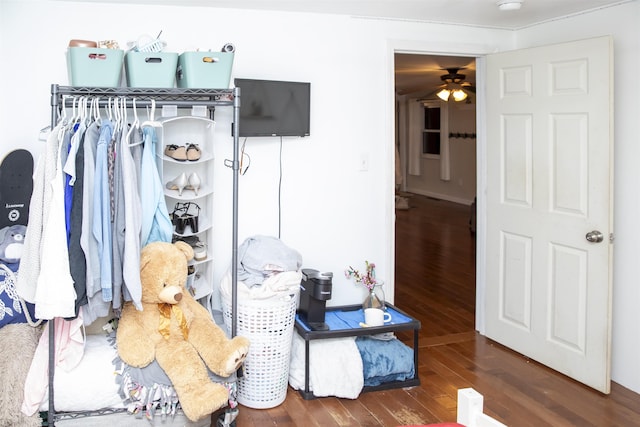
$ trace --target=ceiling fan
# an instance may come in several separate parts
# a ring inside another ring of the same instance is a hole
[[[475,87],[470,83],[465,80],[466,76],[458,72],[464,68],[455,67],[457,68],[447,68],[445,69],[448,73],[439,77],[444,83],[436,90],[435,95],[444,101],[448,101],[451,97],[455,101],[459,102],[467,99],[470,93],[475,93]]]

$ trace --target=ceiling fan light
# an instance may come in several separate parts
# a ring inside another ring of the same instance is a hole
[[[442,89],[435,95],[439,98],[444,101],[448,101],[449,97],[451,92],[447,89]]]
[[[467,94],[467,93],[460,89],[457,89],[452,91],[452,95],[454,100],[457,101],[462,101],[466,99],[468,95]]]
[[[498,5],[499,10],[504,11],[518,10],[522,7],[523,0],[498,0],[496,4]]]

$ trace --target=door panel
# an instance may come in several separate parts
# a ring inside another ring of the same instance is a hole
[[[612,233],[612,123],[612,42],[609,36],[592,39],[490,55],[487,59],[487,207],[486,336],[605,393],[609,392],[610,372],[610,326],[612,245],[607,237]],[[585,234],[598,229],[606,238],[601,242],[589,242]]]

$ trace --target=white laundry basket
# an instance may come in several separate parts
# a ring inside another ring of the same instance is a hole
[[[251,408],[260,409],[272,408],[279,405],[285,400],[288,386],[290,358],[298,295],[283,294],[267,299],[248,299],[238,298],[236,317],[237,335],[244,336],[250,340],[249,354],[244,362],[244,375],[238,378],[238,403]],[[223,295],[222,300],[222,306],[225,324],[229,331],[231,330],[232,314],[230,297]]]

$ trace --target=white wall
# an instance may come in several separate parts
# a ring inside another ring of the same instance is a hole
[[[476,138],[449,137],[449,133],[458,134],[476,134],[475,111],[476,104],[448,102],[441,105],[447,109],[448,124],[445,132],[449,145],[450,179],[446,181],[441,179],[441,159],[421,157],[420,175],[406,175],[406,190],[413,193],[464,204],[471,205],[476,195]],[[410,128],[410,132],[422,133],[422,128],[416,125]],[[417,99],[408,99],[405,104],[415,104]]]
[[[640,287],[638,283],[638,255],[640,251],[640,224],[638,220],[640,213],[640,193],[638,186],[640,175],[638,164],[640,153],[637,124],[640,117],[640,89],[634,85],[640,69],[640,3],[636,1],[613,8],[601,10],[597,13],[580,15],[566,21],[559,21],[519,31],[517,37],[517,47],[529,47],[612,34],[614,42],[614,135],[615,142],[614,157],[614,225],[615,235],[613,285],[612,379],[624,386],[640,392],[640,371],[637,367],[640,357],[640,335],[637,330],[640,323]]]
[[[173,7],[28,0],[0,0],[0,94],[0,153],[24,147],[38,157],[43,143],[37,140],[38,131],[49,123],[50,83],[67,84],[65,52],[69,39],[115,39],[123,45],[141,35],[162,33],[169,50],[180,52],[197,47],[216,50],[229,41],[237,46],[233,77],[242,77],[305,81],[312,82],[312,111],[311,136],[303,139],[285,139],[282,152],[282,240],[302,253],[306,267],[335,272],[332,305],[359,302],[365,293],[344,279],[341,272],[348,264],[363,264],[365,259],[377,263],[379,276],[391,285],[393,277],[393,235],[388,231],[394,220],[393,191],[394,165],[393,134],[393,51],[440,53],[487,53],[513,47],[513,33],[488,29],[324,15],[256,12],[192,7]],[[615,271],[613,372],[615,381],[640,392],[637,363],[640,358],[637,305],[639,300],[635,272],[640,208],[636,189],[640,172],[634,166],[638,151],[633,127],[638,117],[637,87],[627,94],[618,86],[616,93],[616,194],[617,246]],[[520,46],[540,44],[611,33],[616,39],[616,77],[619,82],[633,83],[638,69],[638,2],[625,6],[518,32]],[[240,179],[240,239],[255,234],[278,234],[278,197],[279,145],[276,139],[251,139],[246,143],[252,162],[248,173]],[[220,201],[214,214],[219,225],[214,255],[221,268],[214,275],[217,282],[230,261],[231,173],[222,163],[231,156],[229,132],[230,111],[217,110],[219,145],[216,149],[215,178],[220,185],[217,196]],[[360,172],[358,159],[363,153],[369,156],[369,171]]]
[[[392,60],[390,44],[406,40],[445,46],[464,45],[484,52],[500,47],[501,31],[364,19],[327,15],[258,12],[194,7],[176,7],[31,0],[0,0],[0,47],[5,66],[0,67],[0,85],[3,100],[12,100],[0,103],[0,129],[3,152],[20,147],[28,149],[37,157],[43,144],[37,140],[38,131],[50,122],[50,83],[68,84],[65,54],[69,39],[116,40],[122,46],[144,34],[156,35],[161,29],[168,51],[181,52],[197,48],[218,50],[226,42],[233,42],[237,48],[232,77],[309,81],[312,85],[312,117],[310,138],[285,138],[282,150],[282,183],[281,212],[278,206],[279,142],[276,138],[249,139],[245,148],[251,157],[251,166],[240,182],[239,240],[254,234],[278,235],[278,217],[281,213],[281,239],[302,253],[305,267],[334,272],[334,290],[331,304],[353,303],[362,299],[365,291],[345,279],[342,272],[349,265],[364,265],[366,259],[377,264],[379,276],[392,287],[393,253],[393,236],[387,231],[393,218]],[[230,262],[231,171],[222,165],[225,158],[231,158],[230,109],[218,109],[216,116],[219,145],[216,149],[215,175],[218,205],[214,215],[219,226],[214,252],[219,268],[214,276],[217,283]],[[369,171],[360,172],[358,159],[362,155],[369,157]],[[482,40],[482,46],[466,40]]]

